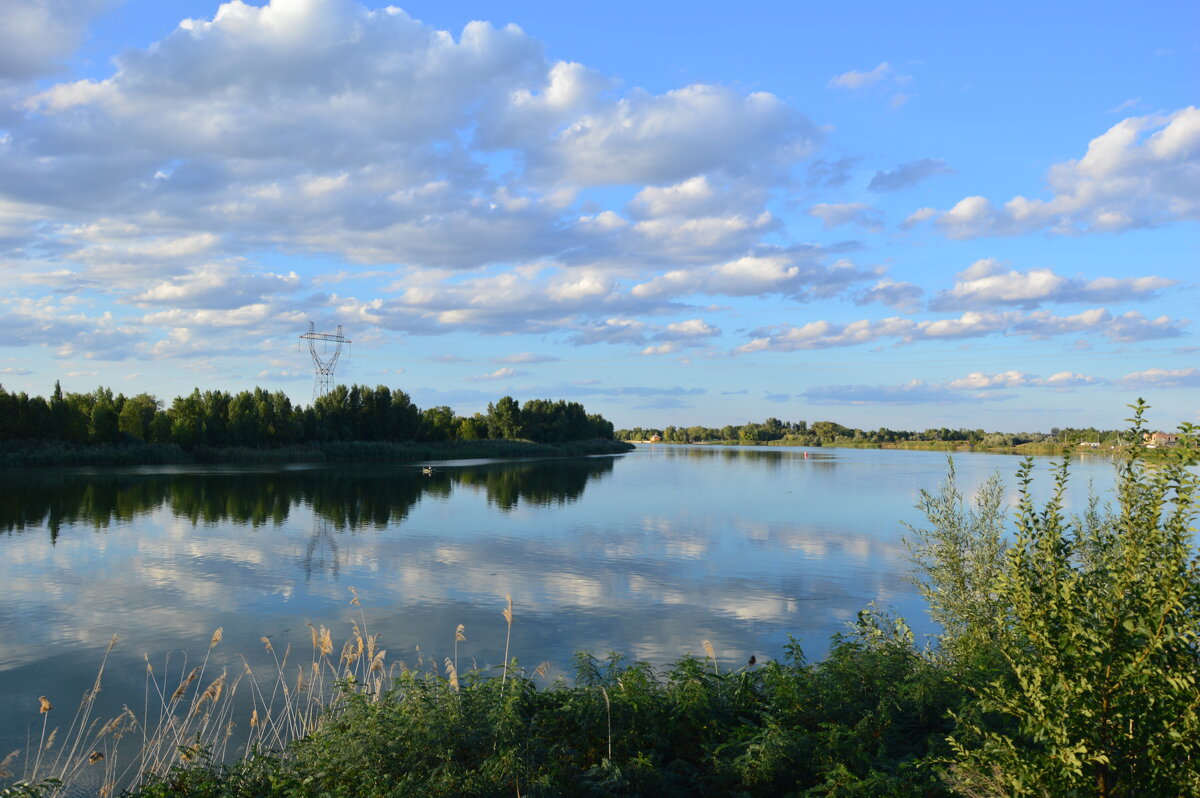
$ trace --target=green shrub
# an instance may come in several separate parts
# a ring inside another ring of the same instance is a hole
[[[1200,565],[1192,539],[1197,484],[1195,428],[1182,425],[1182,445],[1150,467],[1140,458],[1146,406],[1140,399],[1134,408],[1126,458],[1119,467],[1116,509],[1104,509],[1094,499],[1083,514],[1068,518],[1062,505],[1070,468],[1066,459],[1057,470],[1052,498],[1040,509],[1031,500],[1032,460],[1027,460],[1018,473],[1021,486],[1015,537],[1006,546],[996,534],[993,498],[987,489],[976,514],[949,511],[952,495],[925,501],[934,530],[920,534],[916,550],[932,612],[945,628],[944,651],[972,699],[958,711],[947,778],[956,791],[966,795],[1129,796],[1198,795],[1200,786]]]

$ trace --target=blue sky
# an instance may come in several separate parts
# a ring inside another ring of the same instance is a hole
[[[338,379],[404,388],[423,406],[445,403],[466,414],[502,395],[575,398],[623,426],[734,423],[771,416],[874,427],[964,426],[1015,431],[1086,425],[1119,426],[1133,398],[1147,397],[1161,426],[1200,419],[1200,342],[1196,320],[1200,206],[1200,10],[1195,4],[1007,3],[1002,10],[953,4],[654,3],[585,4],[418,2],[391,8],[342,0],[280,0],[264,5],[136,0],[9,0],[0,13],[0,381],[11,391],[88,390],[99,384],[169,398],[197,386],[240,390],[257,384],[310,400],[312,364],[296,342],[310,319],[323,331],[341,324],[354,343]]]

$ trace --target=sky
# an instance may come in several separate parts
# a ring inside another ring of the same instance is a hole
[[[446,404],[467,415],[499,397],[576,399],[621,427],[829,420],[864,428],[1047,431],[1054,426],[1122,427],[1129,403],[1144,396],[1159,427],[1200,421],[1200,235],[1200,7],[1193,2],[1005,3],[664,3],[412,2],[401,7],[342,0],[277,0],[264,4],[161,0],[6,0],[0,7],[0,384],[12,392],[88,391],[100,385],[168,400],[193,389],[279,389],[306,405],[313,396],[313,361],[298,337],[313,325],[351,338],[337,365],[336,380],[405,389],[421,407]]]

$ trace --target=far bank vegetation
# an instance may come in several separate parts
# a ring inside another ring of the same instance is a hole
[[[446,405],[419,409],[405,391],[384,386],[340,385],[308,406],[294,404],[285,393],[257,388],[236,393],[198,388],[167,403],[145,393],[127,397],[103,386],[89,393],[64,393],[57,383],[49,399],[0,389],[0,465],[191,462],[196,461],[271,461],[431,459],[442,457],[525,456],[557,453],[582,454],[624,450],[613,441],[613,424],[597,414],[588,414],[580,403],[533,398],[522,405],[508,395],[488,405],[487,412],[461,417]],[[589,447],[580,444],[590,441],[608,442]]]
[[[615,431],[616,439],[630,441],[661,441],[665,443],[690,443],[857,447],[872,448],[926,449],[950,451],[994,451],[1027,454],[1059,454],[1065,449],[1110,451],[1120,445],[1122,434],[1120,430],[1103,430],[1095,428],[1052,428],[1049,433],[1031,432],[988,432],[982,429],[929,428],[922,431],[896,430],[885,427],[869,430],[848,427],[832,421],[785,421],[772,417],[764,421],[716,427],[671,425],[664,428],[635,427]]]

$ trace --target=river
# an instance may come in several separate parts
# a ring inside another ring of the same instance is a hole
[[[0,475],[0,758],[39,730],[38,695],[71,709],[91,683],[112,634],[120,637],[106,669],[103,698],[110,710],[144,704],[144,655],[169,669],[200,661],[219,626],[224,640],[212,653],[215,664],[262,659],[264,635],[276,646],[310,647],[307,624],[328,625],[339,642],[362,617],[394,661],[440,660],[453,652],[456,626],[463,623],[466,639],[457,645],[462,666],[494,667],[504,659],[506,593],[514,600],[511,653],[530,669],[547,661],[545,680],[570,677],[572,654],[580,649],[661,664],[704,651],[702,641],[710,641],[723,668],[779,655],[790,634],[816,659],[868,602],[907,618],[918,634],[931,633],[905,557],[904,523],[922,523],[915,506],[921,489],[934,491],[947,473],[945,454],[917,451],[653,445],[619,457],[439,463],[428,476],[414,465],[355,467],[164,467],[42,470]],[[997,471],[1012,490],[1018,457],[964,453],[955,456],[960,485],[969,492]],[[1104,458],[1086,458],[1073,466],[1071,501],[1080,507],[1091,483],[1100,493],[1112,487],[1114,465]],[[1038,460],[1039,495],[1048,493],[1050,458]]]

